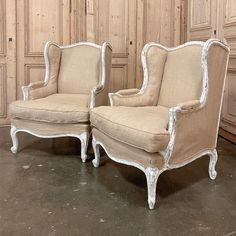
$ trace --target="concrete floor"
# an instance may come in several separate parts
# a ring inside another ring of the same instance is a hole
[[[144,174],[137,169],[115,163],[104,157],[102,165],[99,169],[93,168],[91,161],[84,165],[77,154],[79,150],[79,144],[77,140],[59,139],[55,141],[44,139],[40,140],[26,134],[20,135],[20,152],[16,155],[11,154],[9,150],[11,145],[9,134],[9,128],[0,128],[0,236],[21,236],[33,235],[42,236],[107,235],[117,236],[148,235],[236,235],[236,146],[220,138],[218,146],[219,159],[217,167],[218,175],[216,181],[211,181],[208,177],[208,158],[204,157],[182,168],[163,173],[159,179],[157,190],[157,200],[156,209],[152,211],[148,210],[146,183]]]

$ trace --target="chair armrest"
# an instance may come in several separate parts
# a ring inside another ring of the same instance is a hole
[[[201,104],[199,100],[189,100],[191,101],[184,102],[177,105],[177,107],[178,107],[182,110],[192,110],[200,106]]]
[[[22,86],[23,99],[25,100],[25,101],[30,99],[30,95],[31,91],[39,88],[43,88],[45,86],[45,82],[43,81],[39,81],[31,83],[30,84],[26,86]]]
[[[149,97],[147,96],[145,96],[145,91],[140,90],[136,88],[133,89],[121,90],[115,93],[109,93],[110,105],[113,106],[128,106],[133,107],[142,106],[146,106],[150,105]]]
[[[137,94],[140,90],[136,88],[131,88],[133,89],[128,89],[120,90],[115,93],[118,95],[125,96],[126,95],[130,95]]]
[[[105,86],[104,86],[100,84],[96,86],[91,90],[90,103],[89,107],[92,108],[99,106],[106,105],[107,105],[107,89],[105,89]]]

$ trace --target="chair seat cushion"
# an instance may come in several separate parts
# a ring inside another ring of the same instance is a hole
[[[114,106],[110,107],[106,106],[107,107],[98,107],[91,110],[90,117],[91,124],[95,127],[102,132],[115,139],[119,141],[152,153],[162,151],[166,148],[169,140],[169,134],[167,130],[168,122],[168,108],[160,106],[144,107],[132,107]]]
[[[26,101],[17,101],[10,104],[10,114],[12,118],[17,118],[29,120],[48,122],[55,123],[74,123],[89,122],[89,109],[88,107],[89,95],[79,94],[54,94],[47,97],[39,99]]]

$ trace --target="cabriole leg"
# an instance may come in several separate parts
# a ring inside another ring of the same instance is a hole
[[[100,153],[99,146],[96,142],[95,138],[93,138],[92,143],[94,153],[95,157],[92,162],[94,166],[95,167],[99,167],[100,161]]]
[[[148,194],[148,201],[149,207],[150,209],[154,209],[155,204],[156,200],[156,187],[158,178],[160,174],[160,171],[156,168],[147,168],[145,172],[147,182]]]
[[[81,156],[82,162],[86,162],[87,156],[87,150],[89,138],[89,134],[86,132],[85,132],[81,134],[79,138],[81,142]]]
[[[11,152],[15,154],[16,152],[17,154],[18,146],[18,139],[16,135],[17,131],[17,128],[15,126],[11,126],[11,130],[10,132],[12,140],[13,146],[11,148]]]
[[[215,171],[216,162],[217,164],[218,155],[216,149],[213,149],[209,154],[210,159],[209,164],[209,176],[213,181],[216,178],[217,174],[216,169]]]

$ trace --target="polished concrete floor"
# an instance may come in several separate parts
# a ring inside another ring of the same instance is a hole
[[[20,152],[14,156],[9,150],[11,145],[8,127],[0,128],[0,236],[25,236],[30,235],[43,236],[106,235],[118,236],[147,235],[223,235],[227,236],[236,235],[236,146],[220,138],[218,145],[219,160],[217,165],[218,177],[214,182],[208,178],[208,158],[204,157],[182,168],[163,173],[159,179],[157,190],[157,197],[158,201],[155,210],[148,210],[146,184],[144,174],[137,169],[115,163],[104,156],[102,166],[97,169],[93,168],[91,161],[85,164],[81,163],[79,156],[79,141],[71,139],[62,139],[52,140],[32,138],[32,136],[25,134],[20,135]]]

